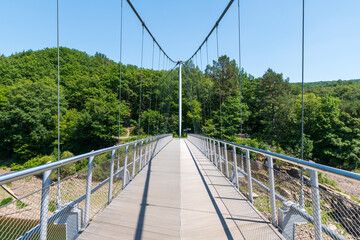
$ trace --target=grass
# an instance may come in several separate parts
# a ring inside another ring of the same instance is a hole
[[[48,208],[50,212],[54,212],[56,209],[56,204],[55,200],[53,200],[49,203],[49,207]]]
[[[29,205],[24,203],[19,200],[16,202],[16,205],[17,209],[21,209]]]

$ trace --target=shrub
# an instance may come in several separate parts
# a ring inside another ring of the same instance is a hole
[[[13,200],[13,198],[11,197],[9,197],[4,199],[0,202],[0,206],[3,206],[7,204],[12,202]]]

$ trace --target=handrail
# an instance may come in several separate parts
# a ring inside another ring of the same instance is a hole
[[[298,166],[317,171],[341,177],[347,179],[355,180],[360,181],[360,174],[355,173],[340,169],[308,161],[302,160],[297,158],[291,157],[268,151],[247,146],[219,139],[202,136],[195,134],[188,134],[191,136],[199,138],[203,137],[209,139],[214,140],[217,142],[225,143],[228,145],[234,146],[242,149],[261,154],[268,157],[272,157],[276,159],[284,161]]]
[[[72,157],[68,158],[62,160],[41,165],[27,169],[22,170],[2,175],[0,175],[0,185],[2,185],[22,178],[35,175],[49,170],[53,170],[78,161],[101,154],[115,150],[117,150],[124,147],[133,145],[133,144],[137,143],[151,139],[161,139],[165,137],[172,135],[170,134],[163,134],[165,135],[160,135],[139,140],[127,143],[106,148],[90,152]]]

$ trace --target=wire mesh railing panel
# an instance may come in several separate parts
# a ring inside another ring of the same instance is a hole
[[[360,179],[352,173],[340,170],[335,171],[321,165],[317,168],[321,171],[334,171],[334,175],[342,171],[344,179],[335,177],[309,169],[304,168],[303,181],[301,181],[301,166],[298,160],[285,156],[264,151],[223,141],[200,136],[190,135],[190,140],[211,160],[215,159],[211,153],[218,155],[218,144],[227,145],[227,150],[222,148],[222,157],[227,151],[227,157],[229,164],[229,177],[233,184],[239,183],[239,190],[250,202],[252,197],[254,206],[268,219],[279,228],[282,234],[288,239],[360,239],[360,194],[359,181],[354,179]],[[232,147],[236,149],[236,163],[235,165],[233,151]],[[251,173],[251,191],[249,185],[249,168]],[[245,156],[251,157],[250,162]],[[234,180],[237,174],[238,180]],[[224,174],[224,165],[222,165],[223,170]],[[237,165],[237,171],[234,170]]]
[[[256,208],[268,219],[269,219],[270,221],[272,212],[271,213],[270,195],[268,191],[254,181],[253,182],[253,203]],[[260,162],[254,161],[255,160],[250,160],[252,174],[252,178],[256,179],[262,183],[267,187],[269,187],[269,170],[268,166]]]
[[[347,239],[360,239],[360,206],[345,194],[342,197],[337,194],[325,190],[322,185],[319,189],[320,197],[320,205],[322,214],[321,219],[322,223],[339,234],[343,236]]]
[[[133,169],[136,174],[140,171],[140,155],[142,160],[142,166],[146,165],[150,159],[152,152],[157,153],[172,139],[171,134],[150,139],[142,140],[121,146],[98,150],[99,154],[95,152],[87,153],[88,158],[82,155],[68,158],[59,163],[54,163],[43,165],[43,173],[28,177],[28,170],[20,180],[9,182],[10,176],[0,177],[1,186],[0,191],[0,239],[74,239],[83,228],[115,198],[123,190],[124,172],[126,185],[132,178]],[[57,183],[58,169],[54,166],[60,166],[60,181]],[[10,175],[18,179],[18,173]],[[126,158],[127,165],[123,166]]]
[[[103,185],[91,194],[90,201],[90,219],[92,219],[103,209],[108,205],[109,189],[109,182],[111,161],[107,160],[103,162],[93,167],[92,184],[93,187],[97,186],[101,184],[105,181],[107,182],[103,184]]]
[[[239,191],[242,192],[247,199],[250,200],[249,190],[248,179],[246,174],[248,174],[247,171],[247,162],[243,161],[244,162],[243,165],[244,168],[243,171],[239,172],[238,173]],[[236,154],[237,161],[237,165],[239,169],[239,164],[241,161],[241,154]]]
[[[0,206],[0,239],[17,239],[33,228],[39,224],[41,203],[42,188],[30,194],[20,198],[13,200],[13,197],[9,196],[1,201],[2,206]],[[35,240],[38,235],[34,235]],[[10,202],[6,204],[7,201],[11,201]]]

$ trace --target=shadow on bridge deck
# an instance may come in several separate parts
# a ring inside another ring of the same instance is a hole
[[[196,147],[186,140],[174,139],[162,150],[126,188],[90,225],[80,236],[78,239],[209,239],[282,239],[281,234],[275,229],[271,225],[221,174],[216,168]]]

